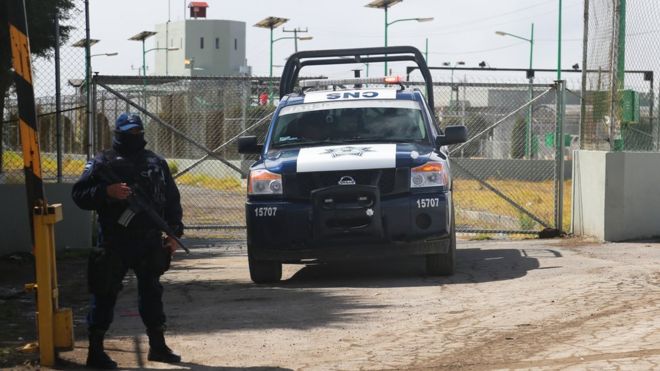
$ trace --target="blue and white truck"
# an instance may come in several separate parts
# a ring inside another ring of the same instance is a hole
[[[441,129],[433,110],[433,87],[430,72],[419,50],[412,47],[377,48],[306,51],[293,54],[287,61],[280,84],[280,102],[274,113],[263,145],[253,136],[239,137],[239,153],[260,155],[249,170],[246,209],[248,256],[251,279],[256,283],[271,283],[281,280],[283,263],[302,263],[415,255],[425,255],[428,275],[450,275],[454,272],[456,243],[452,194],[452,182],[447,145],[465,142],[468,130],[463,126],[451,126]],[[416,61],[425,80],[426,94],[417,88],[407,88],[405,82],[393,77],[345,79],[298,80],[298,72],[305,66],[356,63],[374,63],[385,61]]]

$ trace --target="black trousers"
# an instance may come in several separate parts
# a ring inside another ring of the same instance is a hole
[[[160,282],[160,277],[162,273],[155,269],[151,263],[153,249],[163,249],[162,241],[158,232],[158,235],[145,236],[141,239],[133,239],[123,236],[105,239],[102,248],[111,249],[121,258],[121,267],[117,267],[117,274],[113,275],[113,280],[119,280],[112,286],[122,287],[121,282],[129,269],[133,270],[137,278],[138,294],[138,308],[142,321],[147,329],[161,328],[167,323],[162,301],[163,287]],[[119,290],[114,290],[102,294],[92,293],[90,309],[87,318],[88,327],[90,331],[107,331],[114,318],[114,310]]]

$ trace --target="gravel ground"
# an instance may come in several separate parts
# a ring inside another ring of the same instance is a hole
[[[153,369],[168,368],[202,370],[235,369],[285,369],[308,370],[348,369],[448,369],[471,370],[518,369],[583,370],[621,369],[640,370],[660,369],[660,243],[601,244],[580,240],[484,241],[459,241],[457,274],[448,278],[426,277],[422,259],[414,259],[308,266],[285,265],[283,282],[276,285],[254,285],[249,278],[243,241],[217,242],[215,246],[193,241],[192,255],[178,254],[171,271],[164,276],[166,309],[169,318],[169,345],[183,355],[183,364],[172,366],[146,361],[148,347],[136,306],[136,289],[132,275],[120,297],[107,347],[122,369]],[[75,368],[84,363],[86,343],[79,335],[75,351],[62,353],[66,368]]]

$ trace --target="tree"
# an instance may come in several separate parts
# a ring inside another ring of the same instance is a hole
[[[69,18],[70,11],[74,9],[74,0],[45,0],[33,1],[25,1],[30,47],[33,61],[35,57],[52,58],[56,42],[55,27],[56,20],[60,22]],[[4,109],[5,100],[13,83],[11,69],[11,50],[9,36],[7,1],[1,1],[0,6],[0,164],[2,160],[2,152]],[[67,41],[72,27],[68,26],[60,26],[60,43],[62,44]]]

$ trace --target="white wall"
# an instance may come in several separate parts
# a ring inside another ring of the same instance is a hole
[[[2,243],[0,243],[0,255],[18,251],[29,252],[32,248],[31,235],[27,210],[27,203],[25,193],[25,186],[21,184],[1,184],[0,189],[0,202],[3,206],[3,211],[0,215],[0,236],[2,236]],[[45,184],[45,191],[48,201],[52,204],[59,203],[63,205],[63,220],[55,225],[55,241],[57,249],[68,248],[90,248],[92,244],[92,212],[79,209],[70,197],[73,184]]]
[[[597,151],[575,151],[573,166],[573,230],[576,235],[590,235],[608,241],[618,241],[640,239],[660,236],[660,193],[657,188],[660,183],[660,153],[603,152]]]
[[[153,75],[163,76],[167,75],[172,76],[190,76],[190,70],[185,68],[184,62],[186,46],[185,41],[185,22],[170,22],[156,25],[155,31],[157,32],[156,39],[156,48],[179,48],[175,51],[163,50],[156,50],[147,54],[147,58],[154,58],[154,55],[150,53],[155,53],[155,67],[152,71],[148,71],[148,74]]]
[[[180,48],[175,51],[156,50],[156,62],[155,75],[166,75],[165,65],[167,53],[167,71],[170,76],[201,76],[234,76],[239,74],[241,66],[245,65],[246,45],[246,28],[245,22],[225,20],[196,19],[156,25],[156,41],[157,47],[169,47]],[[193,59],[195,71],[185,67],[184,59]],[[204,49],[200,47],[200,40],[203,36],[204,40]],[[216,48],[215,38],[219,38],[219,48]],[[168,35],[169,42],[165,41],[166,30]]]

